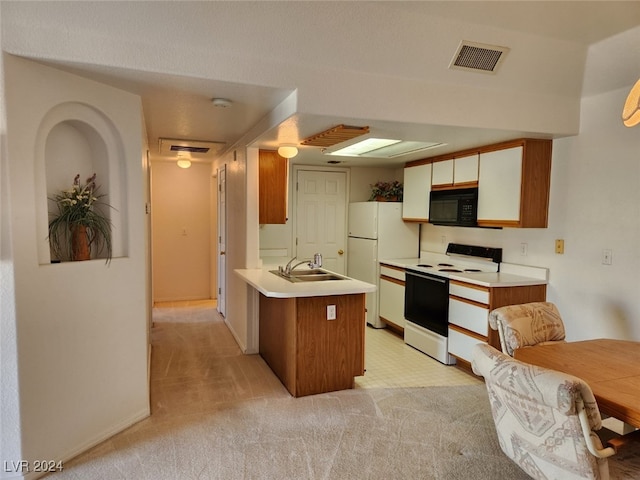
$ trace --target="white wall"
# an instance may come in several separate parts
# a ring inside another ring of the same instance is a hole
[[[175,162],[152,161],[152,222],[153,242],[152,246],[153,264],[153,301],[167,301],[209,299],[211,294],[211,223],[212,219],[211,204],[211,164],[193,162],[190,168],[186,169],[179,168]]]
[[[442,235],[447,241],[501,247],[506,262],[546,267],[551,271],[547,294],[548,300],[556,303],[565,321],[568,340],[576,340],[601,337],[640,340],[640,255],[637,250],[640,242],[640,126],[633,129],[625,128],[621,121],[622,106],[631,87],[583,99],[581,109],[581,133],[577,136],[554,141],[553,148],[549,229],[514,229],[492,230],[422,225],[422,250],[443,251]],[[602,265],[602,249],[612,249],[613,265]],[[561,255],[553,253],[555,239],[565,239],[565,253]],[[528,256],[520,256],[520,243],[528,243]]]
[[[9,189],[9,159],[7,151],[6,102],[4,83],[4,55],[0,55],[0,376],[2,383],[0,390],[0,450],[3,460],[24,458],[20,438],[21,434],[20,419],[18,361],[16,327],[15,293],[15,271],[11,258],[12,254],[11,243],[11,215]],[[1,21],[2,10],[0,7],[0,38],[2,33]],[[2,472],[0,478],[7,478],[9,474]]]
[[[226,218],[226,310],[225,321],[239,345],[242,351],[251,353],[253,347],[247,339],[250,335],[247,317],[248,286],[241,278],[234,273],[234,269],[247,268],[247,227],[246,223],[247,213],[247,154],[246,149],[238,148],[228,152],[221,158],[216,160],[212,166],[214,170],[226,164],[226,203],[227,207]]]
[[[379,181],[388,182],[397,180],[403,182],[403,168],[384,168],[362,167],[350,167],[351,174],[350,183],[350,192],[349,203],[355,202],[368,201],[371,195],[371,186]]]
[[[10,190],[3,190],[2,241],[2,319],[3,355],[12,350],[11,331],[15,322],[17,366],[12,358],[2,364],[3,394],[10,397],[3,405],[3,417],[8,416],[8,440],[3,426],[3,442],[10,443],[7,451],[21,454],[18,459],[68,459],[149,414],[147,371],[148,352],[145,254],[144,180],[142,169],[143,147],[140,97],[19,58],[7,56],[4,60],[8,149],[3,159],[3,181],[10,185]],[[37,187],[38,168],[36,143],[43,120],[55,106],[74,102],[90,106],[110,121],[121,148],[118,160],[123,163],[127,204],[121,206],[127,215],[125,256],[117,256],[106,266],[104,260],[43,264],[38,260],[39,223],[37,202],[46,204],[46,192]],[[16,366],[19,373],[17,390],[6,390],[4,382],[15,386]],[[13,422],[17,413],[20,418],[19,429]]]

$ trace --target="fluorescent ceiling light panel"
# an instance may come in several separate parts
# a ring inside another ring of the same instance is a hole
[[[346,156],[360,156],[378,149],[401,142],[401,140],[372,138],[368,138],[364,140],[332,152],[328,152],[329,155]]]
[[[438,142],[403,141],[377,150],[369,153],[367,156],[379,158],[393,158],[434,148],[446,145],[446,144]]]

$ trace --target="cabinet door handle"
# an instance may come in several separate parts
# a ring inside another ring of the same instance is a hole
[[[220,255],[224,255],[227,253],[225,251],[221,251],[220,254]]]

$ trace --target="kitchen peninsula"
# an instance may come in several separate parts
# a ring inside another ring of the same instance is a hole
[[[271,272],[267,269],[237,269],[236,274],[260,293],[259,308],[259,353],[291,394],[296,397],[352,388],[355,376],[362,376],[364,372],[365,294],[376,290],[374,285],[346,277],[334,280],[293,282]]]

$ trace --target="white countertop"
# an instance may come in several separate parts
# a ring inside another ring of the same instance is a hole
[[[461,281],[487,287],[507,287],[537,285],[545,285],[548,283],[547,276],[547,269],[538,267],[533,267],[502,263],[500,267],[502,272],[450,273],[448,279]],[[421,262],[419,258],[401,258],[399,259],[388,259],[380,260],[380,264],[386,264],[403,268],[409,268]],[[531,272],[531,276],[526,275],[527,272]]]
[[[373,292],[377,289],[375,285],[346,277],[342,280],[331,280],[312,282],[291,282],[277,275],[270,272],[268,267],[264,269],[237,269],[233,271],[246,282],[265,296],[279,298],[310,297],[336,295],[357,294],[362,293]]]

